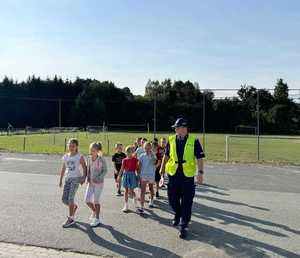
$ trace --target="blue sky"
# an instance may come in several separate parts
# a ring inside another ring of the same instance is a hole
[[[114,81],[119,87],[129,87],[135,94],[143,94],[148,78],[162,80],[166,78],[197,81],[201,88],[236,88],[245,83],[267,88],[273,87],[277,78],[281,77],[285,79],[291,88],[300,88],[300,1],[282,0],[267,0],[263,1],[253,0],[199,0],[192,1],[160,0],[55,0],[1,0],[0,11],[0,79],[5,75],[22,81],[32,74],[44,77],[57,74],[65,78],[74,79],[78,76]]]

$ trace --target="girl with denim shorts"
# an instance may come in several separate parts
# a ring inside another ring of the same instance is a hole
[[[78,148],[79,143],[77,139],[70,139],[68,142],[68,153],[65,154],[62,159],[63,161],[63,165],[61,170],[60,177],[59,186],[62,187],[63,178],[65,175],[65,180],[64,184],[62,200],[63,203],[68,206],[69,210],[69,215],[66,222],[62,225],[65,228],[69,227],[75,223],[74,216],[78,206],[75,204],[74,199],[79,186],[79,184],[83,184],[86,178],[87,172],[86,164],[83,156],[80,155]],[[80,166],[82,167],[83,171],[83,176],[81,175]]]
[[[129,209],[128,203],[128,199],[129,195],[132,196],[133,200],[134,200],[134,204],[136,207],[136,195],[134,189],[139,186],[138,185],[137,177],[138,167],[138,160],[134,155],[134,150],[132,146],[127,146],[125,150],[126,152],[127,157],[122,161],[122,166],[120,172],[118,181],[122,176],[122,184],[125,190],[125,202],[124,206],[122,210],[123,212],[127,212]]]

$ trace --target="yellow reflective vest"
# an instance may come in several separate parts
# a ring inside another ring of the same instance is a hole
[[[182,167],[183,167],[183,172],[186,177],[192,177],[196,175],[196,159],[194,153],[195,137],[188,135],[185,146],[184,151]],[[173,135],[169,137],[169,141],[170,149],[169,160],[167,161],[165,171],[166,169],[167,174],[171,176],[175,175],[178,167],[178,160],[176,148],[176,135]]]

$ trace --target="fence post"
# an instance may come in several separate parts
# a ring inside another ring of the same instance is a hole
[[[67,139],[65,137],[64,146],[64,152],[66,152]]]
[[[26,137],[24,137],[23,140],[23,152],[25,152],[26,144]]]
[[[60,99],[62,98],[58,99],[59,112],[58,117],[59,115],[58,119],[59,117],[59,128],[63,127],[62,126],[62,99]]]
[[[104,142],[105,140],[105,130],[106,132],[105,127],[105,123],[103,120],[102,131],[102,136]]]
[[[226,150],[225,148],[226,161],[229,161],[229,137],[230,136],[226,135]]]
[[[53,143],[55,146],[56,142],[56,137],[54,132],[53,139]]]

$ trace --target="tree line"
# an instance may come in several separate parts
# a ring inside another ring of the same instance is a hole
[[[18,82],[6,77],[0,83],[0,105],[1,109],[0,128],[5,128],[10,124],[15,128],[28,126],[42,128],[54,127],[59,125],[59,113],[61,109],[61,125],[65,127],[84,127],[91,125],[99,126],[103,123],[134,124],[149,123],[153,127],[153,104],[155,99],[157,106],[157,130],[170,130],[170,126],[178,116],[184,116],[190,121],[191,129],[195,131],[202,131],[203,121],[203,101],[205,101],[205,125],[207,132],[234,133],[238,127],[242,128],[255,127],[257,122],[257,103],[259,95],[259,103],[260,127],[261,133],[300,134],[300,105],[290,97],[288,85],[281,78],[276,82],[273,93],[265,89],[258,89],[250,85],[242,85],[235,97],[216,98],[214,92],[207,90],[203,92],[197,83],[193,83],[189,81],[173,81],[169,79],[162,81],[153,81],[146,86],[144,95],[134,95],[128,87],[119,88],[112,82],[78,78],[74,81],[66,80],[56,76],[44,80],[33,75],[29,77],[26,81]]]

